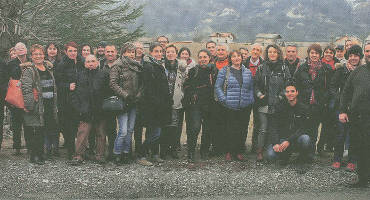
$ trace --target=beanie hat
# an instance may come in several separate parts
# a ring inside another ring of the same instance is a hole
[[[350,54],[358,55],[360,58],[361,59],[362,59],[364,55],[363,56],[362,48],[358,45],[354,45],[349,49],[348,50],[345,55],[345,58],[348,60]]]

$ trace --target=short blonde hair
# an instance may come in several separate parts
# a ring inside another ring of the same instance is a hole
[[[38,44],[35,44],[31,46],[30,50],[31,54],[35,51],[37,50],[41,50],[43,53],[44,55],[45,53],[45,51],[43,46]]]

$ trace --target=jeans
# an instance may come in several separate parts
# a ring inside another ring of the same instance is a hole
[[[345,143],[347,143],[347,138],[351,136],[349,135],[350,131],[350,123],[341,123],[338,118],[337,121],[337,131],[338,131],[335,139],[334,148],[334,162],[341,162],[343,157],[344,147]],[[348,160],[351,164],[352,163],[355,161],[351,146],[349,146],[348,153]],[[339,117],[339,112],[337,112],[337,116]]]
[[[265,144],[268,143],[268,135],[269,119],[271,116],[271,114],[264,113],[260,112],[258,112],[258,117],[259,127],[257,139],[257,148],[263,148],[268,145]]]
[[[294,152],[298,152],[300,155],[298,156],[302,156],[305,158],[312,156],[313,148],[311,141],[310,136],[306,134],[302,134],[296,141],[290,143],[290,145],[285,151],[281,152],[275,152],[272,144],[269,145],[267,149],[267,158],[269,161],[273,161],[278,159],[287,160],[288,160],[290,155]],[[287,140],[285,139],[281,139],[280,142],[281,143]]]
[[[44,131],[45,131],[44,127],[39,127],[25,126],[24,129],[24,134],[27,135],[28,141],[28,147],[30,151],[30,154],[31,158],[37,156],[41,158],[43,154],[43,143]]]
[[[114,154],[118,155],[122,153],[129,153],[131,149],[132,134],[134,130],[135,121],[136,115],[136,108],[129,108],[128,112],[121,114],[117,116],[119,127],[118,133],[114,144]]]
[[[210,143],[210,128],[212,124],[210,124],[211,120],[211,116],[209,106],[207,105],[193,105],[186,108],[186,115],[187,135],[188,153],[194,154],[200,129],[202,128],[201,145],[201,150],[200,148],[201,153],[206,153],[209,151]]]
[[[141,151],[143,142],[143,128],[142,117],[140,112],[137,108],[136,117],[134,129],[134,133],[135,149],[135,153],[136,155]]]
[[[176,151],[177,147],[178,147],[182,130],[182,126],[184,118],[184,110],[182,109],[172,109],[171,123],[168,125],[163,127],[160,140],[161,149],[161,153],[162,155],[166,155],[166,153],[172,151]]]

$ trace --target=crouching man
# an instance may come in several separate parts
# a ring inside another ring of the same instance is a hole
[[[311,116],[309,107],[301,102],[297,99],[298,91],[294,83],[288,83],[285,88],[285,95],[286,97],[278,107],[276,113],[272,117],[271,122],[272,127],[270,139],[271,144],[267,147],[267,157],[269,161],[274,161],[279,160],[281,165],[285,165],[288,163],[290,155],[294,152],[298,152],[299,156],[297,160],[301,164],[312,162],[313,154],[313,148],[312,141],[310,137],[310,132]]]

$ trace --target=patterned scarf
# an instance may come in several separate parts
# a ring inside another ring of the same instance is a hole
[[[322,67],[322,63],[323,62],[319,61],[314,62],[310,60],[308,61],[309,69],[309,74],[311,75],[311,79],[314,80],[316,79],[318,72],[318,70]],[[315,104],[316,102],[315,95],[313,87],[312,90],[310,100],[310,104]]]

